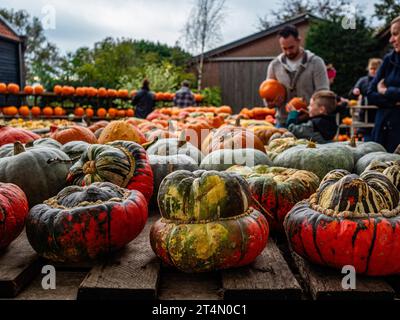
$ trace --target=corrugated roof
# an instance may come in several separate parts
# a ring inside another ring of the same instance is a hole
[[[21,42],[22,40],[20,36],[8,22],[5,18],[0,15],[0,36],[15,41]]]

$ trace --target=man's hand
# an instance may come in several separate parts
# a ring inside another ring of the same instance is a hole
[[[354,88],[352,93],[353,93],[354,96],[358,96],[362,93],[361,92],[359,88]]]
[[[378,92],[383,95],[385,95],[386,91],[387,91],[387,87],[384,82],[384,79],[383,79],[378,83],[377,88]]]

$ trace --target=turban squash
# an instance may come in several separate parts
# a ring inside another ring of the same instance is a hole
[[[145,197],[138,191],[124,189],[110,183],[95,183],[87,187],[69,186],[62,190],[58,195],[31,209],[27,217],[26,229],[28,240],[38,254],[50,260],[62,262],[78,262],[91,260],[104,257],[116,250],[120,249],[135,238],[142,230],[147,220],[147,203]]]
[[[229,172],[234,172],[243,176],[249,184],[252,195],[268,213],[272,214],[273,220],[270,216],[266,216],[272,231],[283,231],[283,222],[286,215],[292,208],[296,204],[301,201],[310,197],[317,189],[319,185],[319,179],[316,175],[309,171],[292,169],[277,167],[270,167],[263,165],[250,168],[251,167],[234,166],[227,170]]]
[[[70,169],[67,178],[68,183],[76,185],[85,186],[95,182],[111,182],[121,187],[142,192],[149,202],[153,192],[153,174],[146,151],[142,146],[134,142],[122,141],[116,141],[105,145],[94,144],[89,146],[82,154],[81,157]]]
[[[182,170],[174,172],[166,177],[161,184],[158,196],[158,202],[162,218],[152,226],[150,237],[152,249],[165,263],[186,272],[202,272],[241,266],[251,263],[265,248],[269,232],[268,222],[262,214],[251,207],[251,195],[246,181],[238,175],[224,172],[208,171],[200,171],[191,172]]]
[[[394,184],[382,173],[371,171],[364,172],[360,177],[343,170],[334,170],[324,178],[317,192],[306,201],[300,202],[289,212],[285,219],[284,226],[289,242],[296,253],[314,263],[341,269],[345,265],[355,266],[357,273],[375,276],[380,276],[400,273],[400,218],[399,193]]]

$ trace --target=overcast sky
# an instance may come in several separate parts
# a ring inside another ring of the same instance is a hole
[[[117,37],[126,37],[156,41],[172,45],[180,38],[181,31],[190,13],[195,0],[48,0],[0,0],[0,7],[19,9],[24,9],[43,20],[46,15],[41,11],[51,8],[55,8],[55,29],[46,30],[46,36],[64,52],[74,50],[82,46],[92,46],[95,42],[103,39],[108,36]],[[258,16],[263,16],[271,10],[279,6],[279,0],[227,0],[227,9],[226,20],[222,28],[223,38],[221,45],[241,38],[257,31]],[[372,14],[374,1],[370,0],[353,0],[356,4],[361,6],[368,15]]]

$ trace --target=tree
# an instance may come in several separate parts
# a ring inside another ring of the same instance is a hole
[[[183,36],[189,50],[198,55],[197,63],[198,79],[198,89],[202,89],[202,83],[204,59],[205,50],[210,48],[222,40],[221,29],[224,20],[225,10],[225,0],[196,0],[195,4],[188,18],[183,31],[184,32]]]
[[[13,25],[18,33],[26,36],[25,67],[27,81],[31,83],[38,81],[48,88],[52,78],[57,77],[59,71],[61,60],[59,51],[56,45],[49,42],[46,38],[43,27],[40,20],[36,17],[32,17],[24,10],[15,11],[12,9],[0,9],[0,15]]]
[[[306,47],[316,54],[323,58],[325,61],[333,64],[337,70],[337,75],[332,89],[337,93],[341,95],[346,95],[360,76],[365,75],[368,59],[377,55],[379,47],[372,35],[374,31],[368,27],[365,17],[356,16],[356,29],[346,29],[342,27],[343,17],[338,16],[329,21],[329,20],[317,22],[311,26],[306,39]]]
[[[284,0],[280,3],[280,7],[276,10],[271,10],[271,12],[262,17],[258,17],[258,30],[264,30],[272,26],[286,21],[296,16],[306,13],[310,13],[322,18],[329,19],[342,14],[346,9],[350,3],[350,0]]]
[[[398,16],[400,16],[400,1],[398,0],[380,0],[380,2],[375,4],[374,3],[375,10],[375,14],[373,15],[379,19],[384,21],[385,25],[390,25],[391,21]]]

